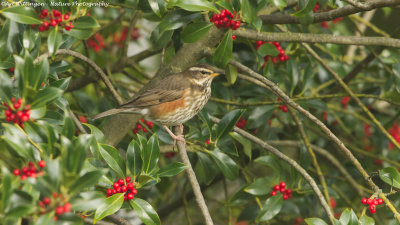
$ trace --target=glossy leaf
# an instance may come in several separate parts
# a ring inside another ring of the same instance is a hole
[[[61,44],[62,40],[62,35],[57,31],[59,30],[55,28],[51,30],[47,39],[48,49],[50,55],[54,56],[56,52]]]
[[[235,109],[225,115],[216,126],[216,140],[217,140],[221,137],[228,134],[233,128],[236,124],[239,119],[244,112],[244,110],[240,109]]]
[[[149,203],[142,199],[138,198],[135,197],[134,199],[129,201],[130,204],[133,208],[143,223],[147,225],[160,225],[161,223],[159,217],[157,213]]]
[[[213,61],[216,66],[223,68],[225,68],[232,56],[233,44],[232,35],[232,31],[230,30],[227,31],[229,32],[226,32],[225,36],[221,42],[218,46],[213,57]]]
[[[41,215],[34,225],[50,225],[55,224],[54,217],[54,211],[47,213],[43,215]]]
[[[216,167],[214,162],[205,154],[201,152],[196,152],[197,155],[199,159],[196,168],[196,174],[198,177],[198,179],[208,185],[213,181],[217,174],[219,172],[217,167]]]
[[[2,10],[2,13],[5,17],[10,19],[19,23],[28,24],[40,24],[43,22],[42,21],[38,15],[34,10],[32,7],[14,6],[12,7],[6,8]]]
[[[78,29],[74,28],[69,31],[62,31],[66,34],[81,40],[83,40],[87,39],[91,37],[93,33],[93,29]]]
[[[392,167],[388,167],[379,171],[379,176],[381,179],[381,180],[390,185],[396,188],[400,188],[400,174],[396,168]]]
[[[143,172],[146,174],[150,173],[156,166],[159,158],[160,151],[158,141],[158,139],[156,135],[153,135],[148,141],[146,151],[142,152],[143,162]]]
[[[213,123],[210,118],[208,112],[204,109],[202,110],[197,114],[200,118],[207,126],[210,134],[210,139],[212,135],[212,127]]]
[[[174,30],[179,28],[183,26],[199,16],[201,15],[199,14],[195,14],[181,10],[175,10],[166,15],[163,19],[158,26],[160,36],[161,35],[166,31],[170,30]]]
[[[141,151],[140,147],[135,140],[132,140],[127,149],[127,164],[130,171],[134,177],[138,176],[141,172],[143,163],[141,155],[142,154]]]
[[[177,0],[173,5],[184,9],[188,11],[209,11],[218,12],[218,10],[211,2],[204,0]]]
[[[100,153],[103,158],[111,169],[112,169],[118,174],[120,178],[124,178],[125,176],[125,163],[124,161],[119,154],[118,150],[111,146],[103,144],[99,144],[100,149]]]
[[[100,220],[109,215],[113,214],[121,208],[124,201],[124,193],[117,193],[105,199],[104,204],[100,205],[98,209],[96,210],[94,218],[94,223],[95,223]]]
[[[89,16],[80,16],[73,22],[74,28],[72,30],[75,28],[76,29],[87,29],[96,28],[100,27],[100,26],[96,20],[93,17]]]
[[[257,218],[257,221],[262,222],[267,221],[275,217],[280,211],[282,207],[283,203],[283,199],[281,195],[274,195],[276,196],[269,197],[263,205],[261,209]]]
[[[47,87],[47,88],[40,90],[36,96],[35,95],[35,100],[31,103],[32,108],[38,108],[42,106],[47,105],[58,98],[63,94],[63,91],[60,89],[52,87]]]
[[[250,24],[251,24],[256,20],[257,16],[257,2],[252,0],[241,0],[241,6],[242,12],[246,22]]]
[[[26,159],[33,159],[33,151],[32,147],[28,141],[26,135],[22,132],[21,128],[16,127],[19,125],[15,125],[3,123],[2,125],[6,130],[6,131],[3,135],[3,139],[8,145],[14,149],[17,154]]]
[[[270,193],[271,192],[272,184],[273,184],[271,178],[267,177],[262,177],[264,178],[259,178],[257,179],[247,187],[243,190],[246,192],[257,196],[266,195]]]
[[[195,42],[199,40],[205,35],[206,35],[213,25],[212,23],[204,22],[197,22],[188,25],[182,30],[181,35],[183,42],[187,43],[191,43]]]
[[[294,16],[300,17],[305,16],[312,11],[315,6],[317,2],[317,0],[299,0],[298,5],[299,3],[299,10],[292,14]]]
[[[257,51],[260,55],[265,56],[267,55],[276,56],[280,53],[279,52],[273,44],[265,43],[261,45]]]
[[[238,175],[239,173],[239,169],[236,164],[229,156],[222,152],[218,149],[214,149],[216,150],[210,151],[208,152],[214,160],[226,178],[230,180],[234,180]]]
[[[252,157],[252,145],[250,141],[239,134],[235,132],[230,132],[229,134],[243,146],[243,150],[246,155],[251,159]]]
[[[236,81],[238,73],[238,71],[236,67],[232,65],[228,64],[225,70],[225,76],[229,84],[234,84]]]
[[[375,225],[375,223],[374,219],[364,214],[364,215],[361,216],[359,220],[359,224],[362,225]]]
[[[160,169],[157,173],[159,177],[171,177],[176,175],[185,170],[188,167],[183,163],[179,162],[175,162],[173,163],[168,165]]]
[[[74,192],[83,190],[85,188],[90,187],[94,187],[99,181],[103,174],[102,171],[98,170],[96,171],[91,171],[86,173],[82,176],[79,177],[70,188],[69,190],[72,194]]]
[[[3,211],[3,213],[8,206],[10,202],[10,199],[12,191],[12,178],[10,173],[6,167],[2,166],[2,179],[1,194],[1,198],[0,211]]]
[[[329,225],[321,219],[319,218],[308,218],[306,220],[305,218],[305,222],[308,224],[306,225]]]
[[[358,219],[356,215],[353,211],[354,210],[345,209],[347,210],[343,211],[341,215],[339,221],[340,219],[341,224],[352,225],[358,225]]]
[[[163,14],[165,10],[166,4],[167,3],[163,0],[148,0],[148,2],[150,6],[153,11],[158,17],[162,17]]]

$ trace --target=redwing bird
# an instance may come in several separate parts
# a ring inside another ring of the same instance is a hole
[[[160,81],[153,84],[145,91],[126,103],[117,108],[106,111],[95,116],[93,119],[96,119],[115,114],[122,113],[136,113],[141,114],[147,118],[162,125],[174,140],[174,146],[177,140],[185,142],[184,135],[175,136],[167,126],[180,126],[181,132],[183,131],[183,123],[187,121],[197,114],[204,106],[211,95],[211,83],[214,77],[218,76],[219,73],[214,72],[212,67],[206,64],[199,64],[189,68],[182,72],[170,75]]]

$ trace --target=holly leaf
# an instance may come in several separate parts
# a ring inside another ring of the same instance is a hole
[[[221,68],[225,68],[232,56],[233,44],[232,35],[232,31],[230,30],[227,32],[226,32],[225,36],[221,42],[218,46],[213,57],[213,61],[215,65]]]
[[[258,215],[257,220],[258,222],[262,222],[267,221],[271,219],[277,215],[280,211],[282,207],[283,203],[283,199],[281,195],[274,195],[276,196],[269,197],[264,204],[261,209]]]
[[[134,199],[129,201],[130,204],[134,209],[138,216],[144,224],[149,225],[160,225],[161,223],[159,217],[157,213],[149,203],[142,199],[138,198],[135,197]]]
[[[13,7],[6,8],[2,10],[2,13],[5,17],[22,24],[40,24],[43,22],[42,21],[38,15],[32,7],[15,6]]]
[[[187,168],[187,167],[188,166],[183,163],[179,162],[175,162],[173,163],[168,165],[160,169],[157,174],[158,174],[159,177],[170,177],[174,176],[178,174]]]
[[[138,176],[141,172],[143,163],[141,156],[141,151],[140,147],[136,141],[134,140],[132,140],[128,147],[127,152],[127,161],[128,167],[130,171],[134,177]]]
[[[219,150],[220,149],[216,149],[212,151],[210,151],[208,152],[214,160],[219,168],[220,168],[225,177],[229,179],[229,180],[233,180],[237,177],[239,173],[239,169],[235,162],[227,155]]]
[[[188,25],[182,30],[181,35],[182,41],[186,43],[192,43],[197,41],[203,37],[205,35],[206,35],[213,25],[211,23],[205,22],[195,22],[197,23],[192,23]]]
[[[392,167],[388,167],[379,171],[379,176],[381,179],[381,180],[390,185],[396,188],[400,188],[400,174],[396,168]]]
[[[109,215],[113,214],[121,208],[124,201],[124,193],[118,193],[106,198],[106,199],[102,205],[101,204],[97,210],[96,210],[94,218],[94,223],[95,223],[100,220]]]

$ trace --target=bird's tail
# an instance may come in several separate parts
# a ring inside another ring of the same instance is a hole
[[[108,110],[97,115],[92,118],[94,120],[105,117],[111,115],[117,114],[122,112],[127,109],[125,108],[117,108],[109,110]]]

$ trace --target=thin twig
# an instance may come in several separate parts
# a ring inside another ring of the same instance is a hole
[[[328,34],[301,33],[291,33],[269,32],[259,32],[251,30],[239,29],[235,31],[234,30],[233,35],[244,38],[252,40],[271,41],[286,42],[299,43],[327,43],[349,45],[376,46],[383,46],[396,48],[400,48],[400,39],[381,37],[375,37],[353,36],[344,36]]]
[[[364,10],[369,10],[370,7],[368,3],[364,3],[354,0],[342,0],[353,6]]]
[[[131,223],[124,218],[118,215],[114,214],[108,216],[105,218],[111,221],[116,224],[121,225],[131,225]]]
[[[241,135],[247,139],[255,143],[263,148],[267,150],[290,165],[299,173],[300,173],[309,184],[314,191],[317,196],[327,215],[332,225],[333,223],[334,225],[333,221],[334,217],[327,202],[323,196],[323,195],[319,189],[318,186],[312,177],[294,160],[290,158],[272,146],[258,138],[259,137],[254,136],[247,132],[237,127],[234,127],[234,131]],[[220,119],[219,119],[215,117],[211,116],[211,120],[216,123],[219,123]]]
[[[83,61],[89,64],[98,73],[105,84],[110,91],[114,98],[118,103],[120,106],[123,102],[123,101],[113,86],[111,82],[107,76],[99,66],[93,61],[80,53],[71,50],[63,49],[58,49],[55,55],[69,55],[82,60]],[[39,62],[44,58],[46,58],[50,57],[49,53],[45,53],[36,58],[34,62],[35,64]]]
[[[184,143],[180,141],[177,141],[177,147],[181,158],[183,162],[187,167],[186,172],[188,176],[190,182],[198,205],[205,220],[206,225],[212,225],[214,224],[203,196],[198,182],[196,176],[192,167],[186,151],[186,148]],[[182,135],[181,131],[180,131],[179,127],[174,127],[174,131],[175,135]]]
[[[86,217],[84,220],[84,223],[87,224],[93,224],[91,225],[95,224],[94,221],[94,219]],[[101,221],[97,221],[96,224],[97,225],[116,225],[113,223],[103,221],[99,220]]]
[[[303,124],[296,114],[296,112],[290,107],[288,107],[289,111],[295,122],[298,127],[298,129],[305,145],[311,158],[313,164],[316,170],[316,172],[320,181],[326,201],[330,201],[330,198],[326,182],[324,176],[318,163],[318,161],[312,148],[308,138],[305,130],[304,129]]]
[[[84,128],[82,125],[82,124],[78,118],[76,116],[70,109],[69,112],[69,113],[73,121],[77,127],[80,132],[84,134],[87,134],[86,130]]]

